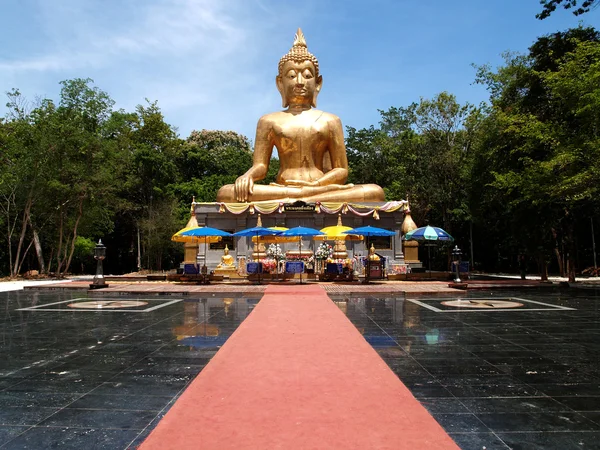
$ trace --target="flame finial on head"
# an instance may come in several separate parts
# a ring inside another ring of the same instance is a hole
[[[279,73],[281,76],[284,64],[288,61],[300,62],[311,61],[315,67],[315,75],[318,76],[319,72],[319,66],[318,59],[308,51],[306,41],[302,31],[299,27],[296,33],[293,44],[291,48],[286,55],[285,55],[280,59],[278,67]]]
[[[293,46],[300,46],[307,47],[306,41],[302,31],[299,27],[295,35]]]

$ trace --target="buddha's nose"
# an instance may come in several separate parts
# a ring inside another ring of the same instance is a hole
[[[305,84],[305,81],[301,74],[299,74],[296,78],[296,84],[302,86]]]

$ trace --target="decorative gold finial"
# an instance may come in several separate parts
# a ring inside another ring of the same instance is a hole
[[[338,217],[337,226],[341,227],[342,225],[343,227],[342,222],[341,214],[338,214]]]
[[[302,31],[299,27],[295,35],[293,46],[302,46],[307,47],[306,41]]]
[[[283,66],[288,61],[293,61],[299,63],[306,61],[311,61],[315,67],[315,76],[319,76],[319,66],[318,59],[308,51],[306,41],[302,31],[299,27],[297,32],[296,32],[293,44],[289,52],[280,59],[278,67],[279,75],[282,75]]]
[[[256,226],[258,227],[262,227],[262,221],[261,216],[262,215],[258,214],[257,224]]]
[[[403,222],[401,226],[401,230],[402,234],[407,234],[408,232],[418,228],[416,224],[412,218],[410,209],[406,209],[408,210],[405,210],[405,216]]]
[[[195,204],[196,204],[195,200],[195,196],[193,196],[191,205],[190,212],[191,215],[195,215]]]

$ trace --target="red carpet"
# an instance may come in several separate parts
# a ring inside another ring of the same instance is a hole
[[[143,450],[194,449],[458,449],[454,442],[412,395],[319,286],[269,286],[262,300],[183,394],[141,446]]]

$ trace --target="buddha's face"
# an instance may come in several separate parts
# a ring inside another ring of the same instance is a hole
[[[282,68],[281,74],[277,76],[276,81],[278,89],[282,97],[282,103],[284,107],[291,105],[311,105],[316,108],[316,98],[322,86],[322,76],[315,76],[316,71],[313,63],[309,60],[302,62],[287,61]]]

